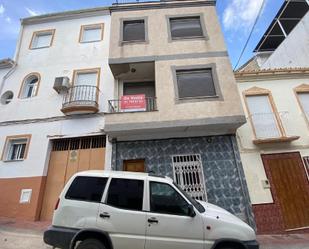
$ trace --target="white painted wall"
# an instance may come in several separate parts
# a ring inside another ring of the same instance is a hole
[[[26,177],[46,175],[49,157],[50,136],[70,136],[68,137],[91,135],[102,132],[104,128],[104,115],[91,115],[86,118],[81,118],[77,116],[72,119],[67,119],[61,111],[63,96],[53,89],[54,78],[60,76],[67,76],[72,79],[74,69],[101,68],[99,105],[101,113],[106,112],[108,107],[108,100],[114,97],[114,79],[109,68],[108,63],[110,32],[110,18],[109,13],[103,14],[94,14],[90,17],[88,12],[87,16],[64,20],[25,25],[21,40],[21,49],[17,61],[18,65],[15,71],[6,81],[2,93],[8,90],[14,91],[14,99],[9,105],[0,105],[0,153],[2,153],[6,136],[24,134],[31,134],[32,136],[27,159],[21,162],[0,162],[0,178]],[[41,81],[38,96],[28,99],[19,99],[18,94],[24,77],[33,71],[41,74]],[[103,41],[92,43],[78,43],[81,25],[95,24],[104,22],[104,36]],[[33,32],[48,29],[56,29],[52,47],[41,49],[30,50],[29,46]],[[110,144],[107,142],[106,169],[110,168],[111,153]],[[54,118],[53,120],[40,122],[47,118]],[[19,125],[14,121],[23,121]],[[26,122],[33,119],[33,123]]]
[[[262,69],[273,68],[300,67],[309,67],[309,11],[280,45],[266,61],[261,66]]]
[[[20,54],[17,62],[18,66],[13,74],[6,82],[3,91],[12,90],[14,93],[14,99],[9,105],[0,107],[0,121],[40,118],[59,116],[64,116],[60,110],[63,96],[58,94],[53,88],[54,78],[60,76],[67,76],[72,79],[74,69],[84,69],[97,67],[101,68],[100,90],[101,89],[99,105],[101,113],[107,110],[107,100],[113,98],[113,78],[108,65],[110,17],[108,14],[104,16],[96,16],[31,25],[25,25],[22,38]],[[41,76],[41,81],[38,96],[28,99],[18,99],[17,97],[24,77],[32,72],[38,72]],[[80,29],[81,25],[94,24],[97,23],[105,23],[103,41],[92,43],[78,43]],[[47,29],[56,29],[53,46],[48,48],[29,50],[29,46],[33,32]]]
[[[4,147],[5,141],[5,137],[8,135],[31,134],[32,136],[27,157],[24,161],[8,162],[0,161],[0,178],[29,177],[47,175],[49,156],[49,147],[51,143],[51,139],[59,136],[72,137],[79,136],[94,135],[101,132],[100,128],[102,125],[102,116],[95,116],[97,117],[69,120],[63,120],[51,122],[23,124],[4,126],[0,127],[0,146],[1,154]],[[110,169],[110,161],[106,159],[106,169]]]
[[[274,80],[272,79],[266,79],[259,81],[238,82],[239,91],[241,95],[246,90],[254,86],[270,90],[273,96],[275,104],[281,116],[282,123],[287,134],[288,135],[300,136],[301,138],[291,143],[281,143],[257,146],[253,144],[254,135],[252,127],[249,121],[249,115],[244,103],[244,98],[242,101],[248,122],[237,130],[237,134],[238,142],[242,161],[248,185],[251,200],[253,204],[269,203],[273,202],[270,190],[263,188],[262,181],[267,179],[260,154],[264,154],[299,151],[302,156],[309,156],[309,128],[306,121],[306,117],[301,110],[293,90],[296,87],[302,84],[309,84],[309,77],[304,77],[292,79],[283,79]]]

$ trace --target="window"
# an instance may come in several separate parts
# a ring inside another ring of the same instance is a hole
[[[17,161],[26,159],[31,136],[32,135],[20,135],[16,136],[11,136],[7,137],[2,155],[2,160],[7,161]]]
[[[30,49],[46,48],[51,46],[52,44],[55,30],[47,30],[43,31],[40,31],[34,32],[32,38],[30,46]]]
[[[24,81],[23,81],[19,96],[21,98],[29,98],[33,97],[37,95],[40,79],[40,75],[36,73],[33,73],[25,77]]]
[[[198,200],[207,201],[205,182],[201,156],[200,154],[191,154],[187,155],[176,155],[172,157],[173,163],[174,179],[177,184],[193,198]]]
[[[304,113],[306,116],[307,120],[309,120],[309,92],[299,92],[297,93],[299,100],[300,104]]]
[[[100,72],[100,68],[91,68],[87,69],[84,69],[74,70],[73,76],[73,80],[74,86],[81,86],[85,85],[90,86],[94,86],[98,87],[99,86]]]
[[[188,205],[189,205],[185,200],[174,188],[169,185],[164,183],[154,182],[150,182],[150,211],[152,212],[169,214],[180,215],[188,215]]]
[[[94,42],[103,40],[104,26],[104,24],[96,24],[92,25],[85,25],[81,26],[81,31],[80,35],[79,42],[83,43],[90,42]]]
[[[146,40],[145,33],[145,20],[126,20],[128,21],[123,21],[123,41],[127,42],[134,41],[144,41]]]
[[[204,37],[203,30],[201,25],[201,21],[199,16],[195,17],[184,17],[170,18],[169,20],[170,26],[170,30],[172,39],[193,38],[200,37]]]
[[[208,97],[212,97],[217,96],[212,73],[212,69],[200,69],[196,70],[177,70],[176,73],[178,92],[178,98],[185,98]]]
[[[267,138],[278,138],[282,136],[281,131],[279,128],[278,120],[277,119],[276,114],[273,109],[270,102],[269,95],[259,95],[253,96],[254,95],[246,97],[251,120],[255,130],[256,138],[260,139]]]
[[[98,72],[92,71],[88,71],[89,70],[85,71],[81,71],[76,73],[74,84],[76,86],[86,85],[91,86],[97,86],[98,78]]]
[[[142,210],[143,204],[143,193],[144,181],[140,180],[122,179],[117,179],[115,178],[111,180],[111,182],[109,188],[108,196],[107,200],[107,204],[118,208],[132,210],[138,210],[138,211]]]
[[[65,198],[68,199],[84,201],[93,202],[101,202],[102,197],[107,181],[108,178],[96,177],[83,177],[79,176],[75,178],[67,192]]]

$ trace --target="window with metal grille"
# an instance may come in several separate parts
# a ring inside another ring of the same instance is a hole
[[[7,160],[20,160],[24,159],[25,152],[27,143],[27,139],[20,139],[18,140],[14,140],[10,142],[10,146],[9,148]]]
[[[193,198],[200,200],[206,201],[207,200],[205,183],[201,157],[199,154],[193,154],[189,155],[176,155],[172,156],[173,163],[173,167],[174,179],[177,184]]]
[[[31,135],[21,135],[9,136],[6,138],[5,145],[3,148],[2,156],[1,160],[6,161],[18,161],[25,160],[27,157],[27,153],[31,137]]]
[[[87,149],[102,148],[106,147],[106,136],[92,136],[90,137],[80,137],[76,138],[58,139],[53,141],[52,150],[53,151],[61,151],[72,150]]]

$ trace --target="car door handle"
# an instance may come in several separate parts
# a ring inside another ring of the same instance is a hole
[[[101,212],[99,216],[102,218],[110,218],[110,215],[106,212],[102,213]]]
[[[159,223],[159,222],[156,218],[152,217],[148,219],[148,222],[151,223]]]

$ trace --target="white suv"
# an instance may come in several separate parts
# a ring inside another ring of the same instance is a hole
[[[244,222],[225,210],[209,203],[194,200],[167,177],[160,177],[145,173],[137,173],[110,171],[88,171],[78,173],[72,177],[63,190],[60,196],[55,209],[52,224],[44,234],[44,242],[54,247],[66,249],[180,249],[259,249],[254,230]]]

